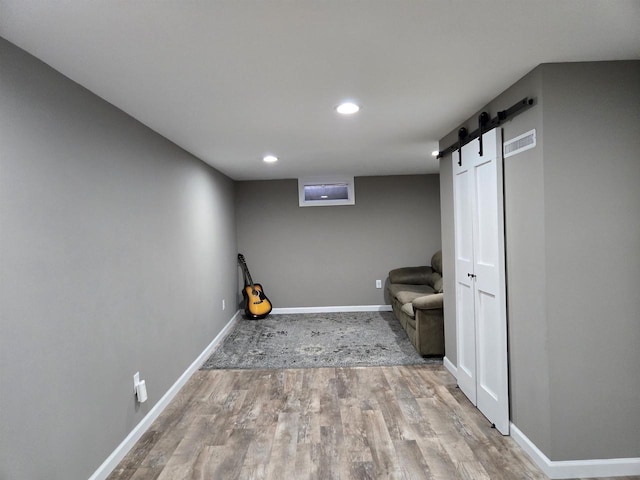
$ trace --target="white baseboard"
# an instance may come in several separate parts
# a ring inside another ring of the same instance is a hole
[[[88,480],[105,480],[109,475],[113,471],[135,444],[149,428],[189,379],[200,367],[219,345],[235,324],[241,317],[241,312],[239,309],[220,332],[155,405],[151,409],[147,415],[141,420],[121,443],[92,475]]]
[[[512,423],[510,425],[511,435],[514,440],[531,458],[534,462],[546,475],[552,479],[586,478],[601,477],[632,476],[640,475],[640,458],[595,459],[591,460],[563,461],[552,461],[529,439]]]
[[[357,312],[380,311],[392,311],[391,305],[365,305],[361,306],[334,306],[312,307],[300,307],[278,308],[274,308],[271,313],[275,315],[280,314],[311,313],[324,313],[347,312]]]
[[[457,380],[457,367],[445,356],[443,359],[443,365]]]

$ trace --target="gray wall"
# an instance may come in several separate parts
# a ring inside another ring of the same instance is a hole
[[[212,340],[234,313],[232,307],[222,312],[220,300],[236,298],[236,238],[233,182],[134,120],[4,40],[0,38],[0,478],[16,480],[42,478],[87,479]],[[132,376],[137,370],[147,382],[149,400],[139,408],[134,402]]]
[[[360,177],[355,178],[356,204],[351,206],[315,207],[299,207],[297,180],[258,181],[238,182],[236,198],[239,251],[245,255],[254,281],[261,283],[275,308],[358,305],[377,305],[389,303],[384,297],[384,289],[375,289],[375,279],[385,282],[389,270],[401,266],[429,264],[432,254],[440,248],[440,212],[438,175],[419,175],[414,176]]]
[[[511,419],[551,460],[637,457],[640,449],[640,379],[636,373],[640,364],[640,326],[640,302],[633,290],[640,271],[640,196],[639,139],[639,62],[606,62],[598,63],[541,65],[482,109],[494,114],[525,96],[536,97],[537,105],[504,125],[505,140],[536,127],[538,147],[504,160],[508,306]],[[444,240],[453,236],[451,157],[441,160],[442,223],[446,278],[453,275],[453,253]],[[455,363],[455,307],[452,286],[445,290],[447,357]],[[441,141],[441,149],[455,141],[457,129]],[[466,125],[471,131],[477,127],[477,112]],[[612,283],[602,289],[602,278],[608,278]]]
[[[640,276],[640,61],[556,65],[547,65],[543,70],[545,140],[544,145],[547,316],[551,365],[550,388],[551,392],[552,458],[640,457],[640,296],[637,289]]]

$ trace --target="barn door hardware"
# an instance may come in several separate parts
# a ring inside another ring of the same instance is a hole
[[[478,123],[479,155],[481,158],[483,155],[483,133],[488,130],[486,128],[490,121],[490,116],[485,110],[478,116]]]
[[[456,150],[460,150],[460,159],[458,163],[461,167],[461,153],[462,147],[477,138],[481,137],[481,134],[489,131],[495,128],[531,107],[535,102],[533,98],[526,97],[506,110],[499,111],[495,118],[488,120],[490,114],[484,112],[479,117],[479,128],[470,133],[463,126],[458,132],[458,141],[447,148],[439,152],[437,156],[438,159],[450,154]],[[487,120],[482,120],[483,114],[486,114]],[[460,135],[463,130],[465,135]]]
[[[467,128],[463,127],[459,129],[458,134],[459,156],[458,166],[462,166],[462,147],[464,144],[464,140],[468,137],[468,133]]]

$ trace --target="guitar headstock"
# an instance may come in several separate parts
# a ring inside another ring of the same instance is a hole
[[[246,262],[244,256],[242,254],[238,254],[238,261],[242,264],[246,264]]]

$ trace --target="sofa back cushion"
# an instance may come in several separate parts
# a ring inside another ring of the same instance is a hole
[[[394,269],[389,272],[389,279],[391,283],[422,285],[428,284],[428,279],[434,270],[427,266],[421,266],[419,267],[405,267]]]
[[[442,275],[442,252],[440,249],[439,251],[435,253],[432,257],[431,262],[431,266],[434,272],[436,272]]]

